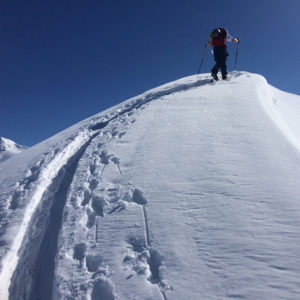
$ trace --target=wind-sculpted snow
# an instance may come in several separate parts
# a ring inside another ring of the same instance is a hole
[[[298,280],[300,273],[299,201],[300,159],[298,144],[300,140],[299,97],[286,94],[272,87],[259,75],[241,72],[232,74],[230,81],[211,83],[207,75],[191,76],[154,89],[77,124],[50,139],[0,164],[1,211],[0,220],[1,299],[200,299],[295,299],[300,292]]]

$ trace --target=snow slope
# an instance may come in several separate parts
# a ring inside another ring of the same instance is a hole
[[[27,147],[19,145],[12,141],[3,137],[0,137],[0,163],[6,160],[12,156],[19,153],[25,149],[27,148]]]
[[[299,278],[300,274],[300,206],[299,202],[300,162],[300,97],[280,91],[270,86],[263,77],[245,72],[233,73],[230,81],[210,83],[208,74],[187,77],[154,89],[83,121],[0,164],[0,262],[0,299],[245,299],[296,299],[300,292]]]

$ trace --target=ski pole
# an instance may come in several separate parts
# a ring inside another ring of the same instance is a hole
[[[202,58],[199,68],[197,75],[198,73],[199,75],[204,59],[204,58],[206,54],[206,48],[207,50],[206,45],[205,47]]]
[[[236,50],[235,65],[234,69],[236,72],[237,60],[238,56],[239,46],[240,41],[238,41]]]

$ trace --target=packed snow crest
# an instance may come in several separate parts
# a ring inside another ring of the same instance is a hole
[[[0,169],[0,300],[105,299],[297,299],[300,293],[300,188],[300,97],[283,92],[269,85],[262,76],[243,72],[234,72],[229,80],[212,83],[208,74],[195,75],[172,82],[135,97],[66,129],[55,136],[1,162]]]

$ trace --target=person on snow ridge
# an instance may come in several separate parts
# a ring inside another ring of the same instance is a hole
[[[214,47],[213,52],[214,54],[214,58],[216,63],[211,72],[212,77],[216,80],[218,80],[218,78],[217,73],[221,67],[222,79],[227,79],[227,70],[226,61],[228,54],[227,50],[226,49],[226,41],[239,43],[241,41],[240,40],[231,36],[230,35],[226,29],[222,28],[217,28],[212,31],[210,35],[210,41],[204,46],[207,48],[211,45]]]

